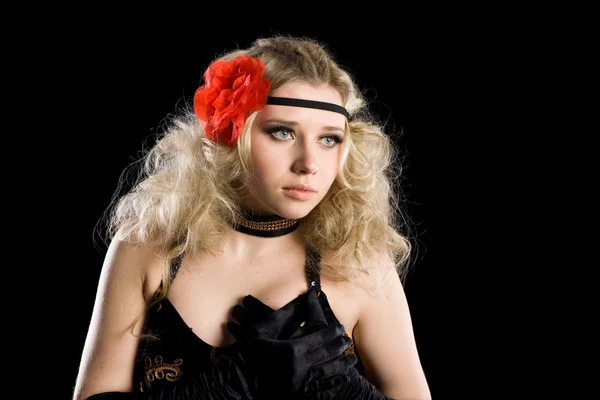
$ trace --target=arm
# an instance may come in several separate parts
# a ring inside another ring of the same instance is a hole
[[[409,309],[403,288],[398,276],[394,274],[392,280],[385,288],[381,294],[376,297],[367,296],[363,307],[360,312],[358,321],[353,333],[355,344],[364,367],[367,378],[380,390],[390,397],[396,399],[420,399],[427,400],[431,399],[430,391],[422,368],[417,350]]]
[[[78,400],[85,399],[94,394],[106,392],[132,392],[134,363],[139,339],[131,333],[130,328],[146,304],[144,295],[145,273],[147,266],[155,257],[149,249],[130,245],[114,240],[108,248],[100,276],[91,321],[85,342],[75,386],[73,399]],[[134,333],[139,334],[144,323],[143,317],[137,323]]]

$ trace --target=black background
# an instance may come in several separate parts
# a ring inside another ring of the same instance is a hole
[[[61,232],[44,240],[64,273],[57,280],[65,286],[61,291],[54,285],[61,306],[55,318],[60,344],[56,350],[63,364],[58,391],[72,392],[92,309],[105,249],[97,247],[96,224],[109,203],[123,168],[135,160],[167,115],[190,99],[201,80],[203,71],[216,54],[250,44],[256,37],[279,33],[310,36],[325,42],[340,64],[349,69],[372,102],[371,106],[392,129],[403,132],[398,144],[405,154],[405,191],[409,201],[407,206],[418,233],[415,263],[405,285],[420,356],[434,398],[442,399],[465,393],[465,386],[474,384],[466,377],[481,373],[475,363],[464,365],[472,349],[463,346],[483,332],[465,329],[472,308],[476,306],[476,293],[486,288],[462,287],[464,279],[471,279],[484,261],[490,264],[495,261],[481,258],[487,247],[486,227],[500,217],[487,208],[486,180],[492,172],[483,172],[493,154],[499,120],[490,117],[491,110],[504,100],[501,94],[508,79],[494,72],[505,67],[503,39],[494,34],[483,37],[457,27],[412,24],[408,27],[356,29],[318,29],[266,28],[196,29],[186,21],[170,20],[168,24],[139,18],[134,25],[126,21],[104,19],[96,22],[81,20],[65,29],[58,29],[45,46],[53,52],[43,60],[54,79],[36,75],[40,112],[52,110],[46,120],[55,134],[40,138],[41,144],[53,149],[51,168],[62,177],[45,200],[52,212],[46,218]],[[58,93],[54,96],[42,97],[42,93]]]
[[[91,313],[104,252],[94,243],[94,229],[116,186],[120,171],[138,155],[143,141],[157,129],[165,115],[193,93],[209,60],[218,52],[248,45],[255,37],[276,32],[309,35],[326,41],[374,101],[373,108],[404,132],[401,145],[408,151],[406,174],[412,216],[419,225],[421,247],[414,270],[406,285],[419,351],[435,399],[590,398],[574,394],[596,379],[590,367],[591,347],[574,327],[575,320],[592,321],[584,305],[593,305],[596,280],[585,276],[595,265],[594,242],[588,232],[592,213],[585,208],[594,188],[595,123],[596,74],[593,11],[561,4],[422,4],[422,10],[409,10],[406,4],[347,3],[208,3],[179,5],[167,2],[138,4],[15,3],[3,13],[2,48],[3,251],[3,359],[7,366],[3,386],[22,392],[24,398],[70,398]]]

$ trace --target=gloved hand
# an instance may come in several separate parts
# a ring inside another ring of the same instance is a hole
[[[312,289],[278,310],[274,311],[252,296],[246,296],[240,305],[235,306],[232,315],[237,322],[230,321],[227,326],[231,332],[243,345],[242,355],[246,358],[248,365],[255,364],[260,394],[282,398],[303,397],[317,387],[323,390],[331,388],[333,382],[336,387],[348,382],[351,377],[347,372],[357,363],[357,357],[353,354],[343,354],[352,341],[344,334],[344,328],[340,323],[328,324],[321,308],[316,291]]]
[[[394,400],[380,391],[354,368],[351,368],[346,376],[349,378],[342,381],[337,380],[333,378],[327,380],[327,387],[323,385],[315,387],[315,390],[308,394],[304,399],[317,400]]]

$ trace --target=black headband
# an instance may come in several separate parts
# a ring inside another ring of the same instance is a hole
[[[343,107],[332,103],[309,100],[293,98],[279,97],[274,97],[268,96],[266,104],[271,105],[293,106],[318,109],[335,112],[339,113],[343,115],[348,119],[350,115],[349,112]]]

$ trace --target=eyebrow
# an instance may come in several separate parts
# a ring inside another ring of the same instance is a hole
[[[278,119],[269,119],[262,122],[265,123],[273,123],[290,126],[292,127],[296,127],[300,124],[299,123],[295,121],[284,120]],[[344,134],[345,134],[345,129],[338,126],[323,126],[322,129],[329,132],[338,132]]]

